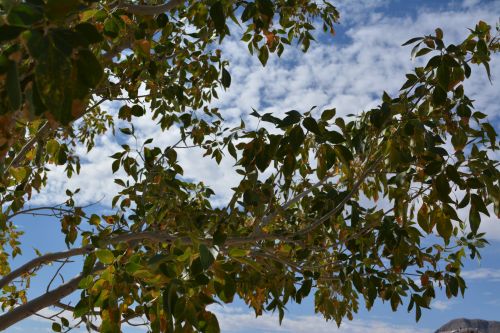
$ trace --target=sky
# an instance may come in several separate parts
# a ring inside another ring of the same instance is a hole
[[[500,1],[458,0],[454,1],[364,0],[331,1],[341,11],[341,22],[334,37],[317,32],[317,40],[304,55],[298,46],[287,49],[280,58],[270,57],[268,64],[263,69],[257,58],[249,55],[245,45],[235,37],[226,39],[222,45],[223,53],[229,61],[232,84],[228,90],[219,94],[220,98],[215,103],[230,125],[244,119],[248,127],[255,126],[255,120],[249,116],[253,108],[262,113],[271,112],[281,115],[292,109],[304,112],[316,105],[318,109],[335,106],[339,115],[355,114],[378,105],[383,91],[395,94],[405,80],[404,74],[408,72],[417,64],[410,59],[411,47],[401,47],[410,38],[433,33],[438,26],[444,31],[445,43],[462,41],[480,19],[495,26],[500,16]],[[277,315],[267,314],[258,318],[242,302],[210,308],[217,314],[223,332],[325,332],[353,333],[364,332],[432,332],[449,320],[460,317],[500,320],[500,271],[500,221],[492,215],[482,226],[491,244],[483,250],[483,260],[466,262],[463,275],[469,285],[464,298],[446,299],[443,292],[438,292],[438,297],[432,304],[432,310],[424,311],[420,321],[415,323],[414,313],[407,313],[404,306],[394,313],[388,305],[377,301],[372,311],[361,310],[352,321],[346,321],[339,327],[315,314],[312,297],[300,304],[290,304],[283,323],[279,327]],[[121,148],[114,137],[109,133],[98,139],[94,149],[87,155],[83,147],[79,150],[83,162],[80,176],[67,181],[61,168],[50,172],[48,186],[32,200],[32,205],[46,205],[65,201],[64,190],[80,188],[80,193],[76,197],[79,205],[101,202],[92,208],[101,211],[108,209],[113,195],[118,189],[113,182],[109,156]],[[240,181],[229,158],[219,166],[200,152],[178,150],[178,157],[185,171],[185,176],[194,181],[203,181],[217,193],[214,204],[223,204],[231,194],[230,188]],[[466,91],[475,101],[476,109],[486,113],[496,130],[500,132],[500,113],[497,109],[500,83],[500,56],[496,54],[491,63],[492,85],[487,79],[483,68],[473,68],[473,75],[466,85]],[[44,252],[57,251],[65,248],[56,221],[44,218],[23,217],[16,222],[26,233],[22,241]],[[179,137],[175,132],[162,133],[150,119],[141,119],[134,125],[141,138],[154,138],[156,144],[167,146],[177,141]],[[50,325],[41,318],[31,317],[6,332],[50,331]],[[42,271],[33,282],[33,295],[44,290],[51,271]],[[114,113],[120,105],[115,102],[103,106]],[[67,274],[76,273],[78,262],[65,269]],[[54,309],[42,310],[44,315],[56,313]],[[28,246],[24,260],[34,253]],[[137,329],[125,328],[124,332],[142,332]],[[21,260],[14,260],[14,267],[20,264]]]

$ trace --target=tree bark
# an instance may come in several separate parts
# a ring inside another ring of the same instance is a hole
[[[49,306],[53,305],[63,298],[69,295],[77,289],[79,283],[85,275],[81,274],[55,289],[44,294],[24,304],[17,307],[3,315],[0,316],[0,331],[3,331],[16,323],[24,319]]]
[[[13,271],[3,277],[0,281],[0,289],[7,285],[16,278],[25,274],[32,270],[37,268],[43,264],[57,260],[64,259],[74,256],[84,254],[92,251],[93,247],[89,246],[53,253],[49,253],[36,258],[30,261]]]

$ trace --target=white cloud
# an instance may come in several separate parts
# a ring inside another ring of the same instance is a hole
[[[363,333],[367,332],[376,333],[420,333],[429,332],[429,329],[398,325],[388,324],[381,321],[356,319],[352,321],[344,321],[338,329],[333,321],[326,322],[323,317],[315,315],[305,315],[299,316],[286,314],[280,327],[277,315],[268,314],[255,318],[254,313],[249,310],[238,308],[214,307],[210,309],[216,314],[220,324],[222,332],[232,332],[236,333],[251,332],[282,332],[309,333],[313,331],[316,333],[329,333],[333,332],[346,333]]]
[[[444,301],[440,300],[436,300],[431,303],[431,307],[432,309],[436,309],[442,311],[450,309],[454,302],[450,300]]]
[[[396,94],[404,79],[404,74],[414,66],[410,60],[410,48],[399,45],[411,37],[432,33],[437,26],[443,27],[446,41],[457,42],[468,34],[467,27],[472,27],[481,18],[492,24],[496,23],[500,2],[476,3],[464,2],[464,6],[445,6],[444,10],[437,12],[424,8],[413,16],[396,17],[389,15],[372,15],[375,9],[391,9],[387,1],[366,0],[361,2],[341,1],[339,6],[345,19],[342,24],[346,29],[346,37],[349,41],[341,44],[336,40],[342,37],[321,38],[321,43],[313,44],[308,53],[304,54],[296,48],[288,48],[280,58],[271,57],[267,66],[263,69],[257,58],[249,55],[245,45],[235,38],[226,40],[222,47],[231,65],[232,85],[228,91],[220,93],[220,99],[214,102],[229,123],[239,123],[240,118],[244,118],[248,127],[256,126],[256,119],[248,116],[252,107],[262,112],[272,112],[280,116],[290,109],[306,111],[314,105],[320,107],[336,107],[339,115],[358,113],[378,104],[383,90]],[[87,155],[81,150],[84,161],[81,175],[67,181],[61,167],[49,173],[49,184],[40,195],[36,195],[33,204],[57,203],[65,199],[64,189],[82,188],[78,198],[80,204],[92,202],[105,196],[104,204],[109,204],[118,188],[113,182],[114,177],[111,172],[109,155],[121,148],[110,134],[98,139],[96,147]],[[224,204],[231,195],[231,188],[239,181],[239,177],[234,171],[232,159],[225,159],[220,166],[208,158],[203,158],[200,151],[179,149],[178,154],[187,178],[197,181],[202,181],[213,188],[217,194],[216,204]],[[498,119],[497,104],[498,88],[489,83],[482,68],[474,68],[473,75],[467,85],[470,97],[476,100],[476,107],[493,118]],[[135,124],[141,138],[154,137],[156,142],[163,146],[170,145],[180,137],[175,131],[161,132],[152,120],[142,119]],[[496,86],[500,77],[500,57],[496,56],[492,65],[492,75]],[[490,238],[500,238],[500,225],[488,222],[487,228]]]
[[[496,281],[494,282],[500,281],[500,269],[488,268],[477,268],[479,269],[471,270],[467,270],[462,272],[461,274],[464,279],[469,280],[485,280]]]

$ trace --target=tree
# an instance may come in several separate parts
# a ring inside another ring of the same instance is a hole
[[[336,117],[335,109],[305,112],[289,111],[284,118],[252,112],[266,127],[248,130],[243,122],[237,128],[226,128],[220,111],[208,106],[220,87],[229,88],[232,79],[217,44],[230,33],[230,23],[245,27],[242,40],[265,66],[270,53],[280,53],[296,39],[306,52],[319,19],[325,30],[333,33],[339,14],[332,4],[309,1],[183,1],[155,2],[26,0],[2,2],[0,33],[0,167],[1,181],[0,246],[1,330],[50,305],[70,311],[92,331],[119,332],[121,325],[135,318],[146,318],[152,332],[219,332],[217,318],[205,307],[217,301],[229,303],[239,296],[259,315],[266,311],[278,311],[281,322],[287,302],[299,302],[314,291],[315,310],[338,323],[357,312],[362,298],[369,309],[378,297],[397,309],[406,299],[419,320],[422,308],[428,308],[437,288],[444,288],[449,298],[464,292],[466,285],[460,274],[462,261],[469,254],[473,259],[486,242],[479,230],[482,214],[489,215],[491,205],[498,217],[500,208],[498,163],[488,153],[498,148],[495,130],[474,107],[462,84],[471,74],[471,64],[483,65],[489,77],[490,54],[499,50],[499,39],[485,22],[479,22],[462,44],[445,46],[441,29],[430,35],[412,39],[403,45],[414,44],[413,57],[430,57],[425,66],[414,69],[396,97],[384,93],[380,105],[352,119]],[[112,171],[123,170],[127,177],[114,179],[123,188],[111,202],[117,213],[109,215],[90,214],[77,204],[70,191],[65,204],[51,207],[27,207],[33,191],[39,191],[50,179],[48,164],[65,165],[68,177],[78,177],[79,160],[74,147],[80,143],[92,150],[95,137],[113,127],[113,116],[98,107],[105,101],[126,100],[116,116],[131,123],[129,127],[119,129],[118,136],[135,136],[133,122],[150,112],[164,131],[180,129],[179,143],[168,147],[156,147],[153,138],[139,143],[137,149],[125,145],[113,155]],[[226,207],[213,207],[209,199],[215,192],[201,184],[185,180],[175,150],[195,146],[217,161],[233,157],[241,180]],[[41,255],[12,270],[9,258],[21,255],[20,233],[13,220],[17,215],[48,213],[59,219],[68,250]],[[38,269],[49,263],[83,256],[82,274],[29,301],[25,294]],[[77,305],[64,304],[60,300],[78,290],[80,294]],[[66,317],[51,326],[57,332],[70,325]],[[470,214],[464,222],[456,212],[466,208]],[[388,209],[376,205],[379,197],[391,203]],[[94,315],[101,319],[99,326],[92,322]],[[147,94],[138,94],[142,86]]]

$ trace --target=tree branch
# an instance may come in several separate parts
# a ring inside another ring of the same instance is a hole
[[[99,327],[98,327],[89,320],[86,315],[82,315],[81,319],[85,324],[85,325],[94,331],[99,332]],[[53,304],[55,306],[67,311],[74,312],[75,310],[76,309],[72,306],[58,301],[57,302]]]
[[[330,177],[326,175],[323,179],[309,187],[305,190],[283,204],[280,208],[281,210],[285,210],[294,204],[298,202],[303,198],[309,194],[313,189],[318,187],[322,185]],[[268,225],[271,221],[278,213],[278,210],[272,213],[263,217],[260,223],[256,223],[256,225],[254,229],[253,234],[259,234],[262,228]]]
[[[24,319],[49,306],[53,305],[63,298],[69,295],[77,289],[79,283],[85,276],[84,274],[80,274],[71,280],[55,289],[40,296],[26,303],[21,305],[6,313],[0,316],[0,331],[4,330]],[[93,272],[103,268],[99,265],[94,268]]]
[[[18,153],[12,160],[5,170],[3,175],[7,175],[11,167],[17,167],[25,157],[29,150],[40,140],[44,138],[49,132],[50,127],[48,122],[45,122],[38,130],[36,134],[24,145]]]
[[[53,261],[91,253],[96,247],[89,245],[87,246],[54,253],[49,253],[38,257],[28,262],[0,279],[0,289],[1,289],[18,277],[42,265]],[[150,240],[158,242],[172,242],[178,240],[187,245],[192,244],[192,239],[189,237],[182,237],[164,233],[160,233],[153,231],[118,235],[104,242],[104,245],[116,244],[121,242],[130,243],[145,240]],[[263,240],[276,239],[280,239],[279,235],[261,234],[242,237],[229,238],[225,243],[227,245],[241,245]],[[213,240],[210,238],[197,240],[206,244],[212,244]]]
[[[327,220],[333,215],[339,212],[343,207],[352,197],[359,189],[368,175],[369,175],[383,158],[383,155],[378,158],[368,167],[364,171],[360,176],[360,177],[346,196],[342,199],[340,203],[320,218],[316,220],[310,225],[299,231],[294,234],[294,236],[301,236],[306,234],[312,231],[322,224]]]
[[[74,256],[81,255],[91,252],[94,248],[91,246],[87,246],[85,247],[77,248],[66,251],[57,252],[53,253],[49,253],[38,257],[28,262],[17,269],[4,276],[0,281],[0,289],[7,285],[16,278],[32,270],[37,268],[43,264],[57,260],[64,259]]]

